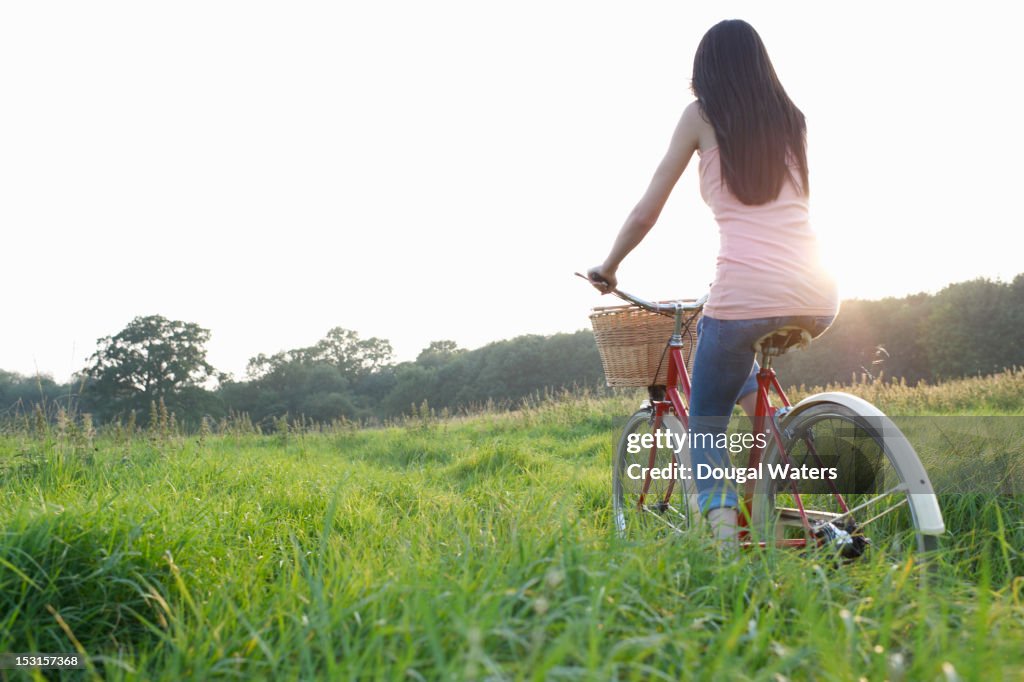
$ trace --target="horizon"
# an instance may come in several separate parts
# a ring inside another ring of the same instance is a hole
[[[885,296],[870,298],[851,297],[842,299],[841,304],[854,301],[876,302],[892,298],[898,300],[921,295],[934,296],[947,287],[978,280],[987,280],[996,283],[1010,284],[1015,277],[1024,276],[1024,270],[1009,279],[978,277],[950,283],[935,291],[921,291],[895,296]],[[544,333],[525,331],[507,337],[492,339],[472,347],[468,347],[456,342],[460,350],[474,351],[495,343],[512,340],[525,336],[543,336],[547,337],[557,334],[571,334],[581,331],[592,331],[590,324],[575,329]],[[0,371],[12,371],[24,377],[33,378],[47,378],[60,385],[70,384],[76,379],[75,374],[86,366],[84,363],[82,367],[64,377],[58,377],[48,371],[37,371],[29,373],[21,372],[0,365]],[[300,346],[260,352],[268,356],[278,352],[284,352],[311,346],[323,338],[331,330],[327,329],[320,336]],[[215,362],[210,362],[217,371],[229,375],[230,380],[243,382],[249,380],[244,369],[239,373],[222,370]],[[405,362],[414,362],[418,354],[427,347],[429,343],[409,357],[398,357],[397,350],[389,364],[396,365]],[[350,330],[356,332],[362,340],[376,336],[357,330]],[[209,329],[212,341],[217,330]],[[119,329],[108,334],[112,337],[122,330]],[[385,337],[379,337],[393,345],[392,340]],[[452,340],[439,337],[430,341]],[[219,380],[210,378],[216,384],[220,384]],[[145,317],[149,315],[139,315],[132,317]],[[150,313],[150,315],[158,315],[161,313]],[[184,322],[193,322],[190,320],[180,320]],[[132,321],[127,319],[125,325]]]
[[[844,300],[909,296],[977,278],[1011,281],[1020,268],[1013,249],[1002,247],[1012,227],[1015,161],[1024,151],[1012,81],[1014,30],[1009,22],[993,22],[994,2],[941,10],[923,3],[877,6],[844,18],[839,32],[831,9],[807,2],[769,8],[750,2],[691,8],[664,1],[638,7],[528,2],[506,7],[451,1],[433,5],[279,7],[183,2],[170,9],[124,3],[4,6],[0,11],[0,58],[14,66],[0,74],[10,105],[0,112],[0,168],[10,331],[0,339],[0,369],[63,381],[85,366],[98,338],[117,333],[136,316],[154,313],[211,329],[209,363],[240,378],[250,357],[311,345],[336,326],[391,341],[397,361],[412,360],[431,340],[450,339],[467,349],[524,334],[550,334],[588,328],[588,309],[607,301],[571,275],[599,262],[654,171],[689,95],[689,68],[700,36],[720,19],[742,15],[760,32],[784,86],[807,116],[814,224]],[[691,161],[653,232],[619,269],[621,287],[650,299],[700,295],[713,277],[718,231],[696,188],[696,159]],[[976,104],[959,94],[965,83],[987,94],[986,128],[998,132],[999,145],[969,143],[965,155],[953,141],[977,116]],[[658,267],[670,253],[677,268]]]

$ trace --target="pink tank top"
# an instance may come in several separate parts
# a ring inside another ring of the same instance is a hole
[[[715,147],[701,154],[699,167],[701,195],[712,210],[719,226],[720,244],[715,277],[704,312],[712,318],[731,320],[797,315],[826,316],[838,313],[839,301],[835,280],[820,266],[816,236],[810,224],[808,198],[789,181],[785,182],[778,198],[765,204],[753,206],[743,204],[722,181],[719,150]]]

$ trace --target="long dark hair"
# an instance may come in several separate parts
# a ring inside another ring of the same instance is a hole
[[[799,170],[799,189],[806,194],[809,189],[805,136],[806,128],[804,115],[788,97],[776,74],[761,38],[751,25],[741,20],[727,20],[714,25],[702,39],[695,54],[691,88],[700,105],[704,118],[715,128],[724,181],[739,200],[748,205],[762,204],[777,198],[785,181],[793,178],[788,164],[789,154],[793,155]]]

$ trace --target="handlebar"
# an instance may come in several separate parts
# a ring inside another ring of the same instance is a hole
[[[701,310],[708,299],[708,293],[693,301],[674,301],[662,303],[648,301],[615,288],[610,288],[609,292],[625,301],[639,306],[652,312],[663,314],[674,314],[678,312],[684,312]],[[584,279],[589,283],[592,283],[592,279],[576,271],[575,275]]]

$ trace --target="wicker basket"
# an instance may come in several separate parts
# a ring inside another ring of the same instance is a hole
[[[654,385],[666,385],[669,361],[666,346],[672,334],[674,322],[673,317],[650,312],[633,305],[594,308],[590,317],[608,387],[646,387]],[[689,331],[684,325],[683,342],[683,357],[691,373],[698,315],[689,323]]]

